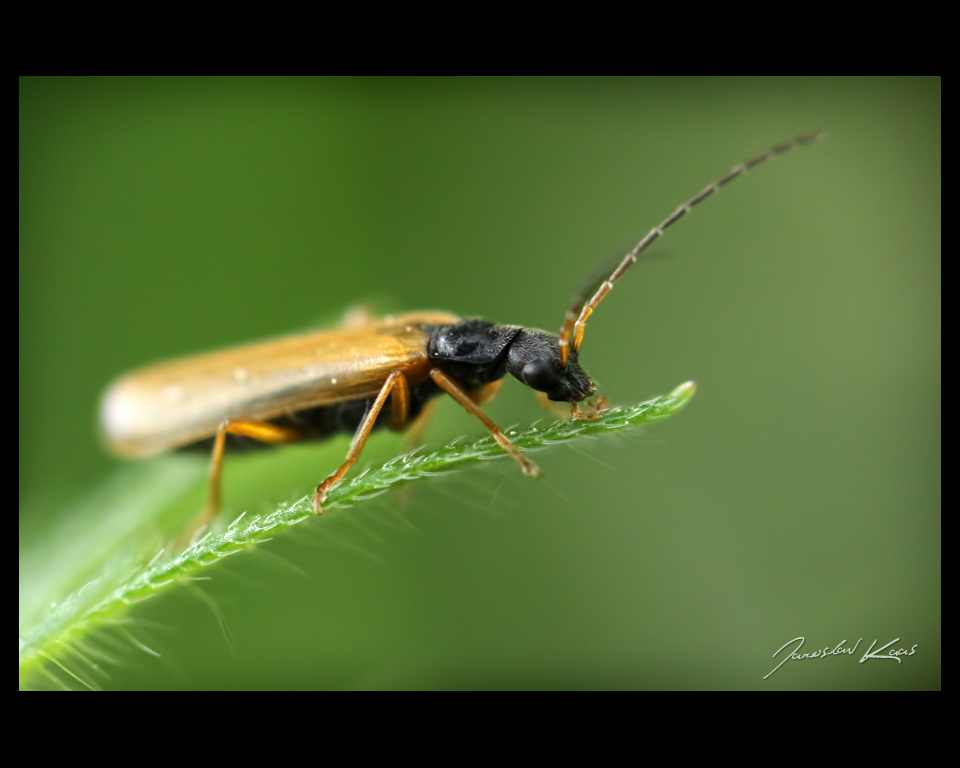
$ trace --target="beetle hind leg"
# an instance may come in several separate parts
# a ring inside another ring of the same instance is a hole
[[[210,523],[220,511],[221,501],[221,477],[226,438],[227,433],[246,436],[263,442],[275,444],[300,442],[306,437],[300,430],[292,427],[279,426],[265,421],[238,418],[224,420],[220,425],[215,436],[211,459],[208,503],[206,509],[180,537],[178,541],[187,541],[199,530]]]

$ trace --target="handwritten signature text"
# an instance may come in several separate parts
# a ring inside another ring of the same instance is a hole
[[[858,639],[853,647],[844,647],[848,640],[844,639],[831,650],[829,646],[807,653],[799,653],[806,639],[801,636],[793,639],[785,644],[773,654],[774,659],[785,649],[796,642],[795,646],[763,680],[769,677],[788,661],[837,656],[846,654],[853,656],[863,638]],[[903,648],[892,650],[887,654],[882,653],[900,640],[899,636],[873,652],[878,640],[874,640],[870,647],[859,661],[861,664],[870,659],[892,659],[901,662],[901,656],[912,656],[916,653],[917,643],[908,650]]]

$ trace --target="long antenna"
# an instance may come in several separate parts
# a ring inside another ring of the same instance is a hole
[[[578,295],[577,302],[566,314],[560,334],[559,347],[562,365],[566,366],[569,355],[571,334],[573,338],[572,349],[577,353],[581,345],[586,321],[616,282],[636,260],[643,251],[662,235],[664,231],[698,204],[726,184],[767,159],[815,141],[821,137],[822,131],[812,131],[775,145],[736,166],[681,205],[668,217],[652,230],[626,255],[608,278],[602,282],[590,300],[581,306],[582,297]]]

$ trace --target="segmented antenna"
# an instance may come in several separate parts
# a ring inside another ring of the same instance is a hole
[[[681,205],[668,217],[651,231],[626,255],[608,278],[602,282],[588,302],[582,304],[583,296],[579,294],[573,307],[567,312],[561,328],[559,346],[562,366],[566,365],[569,355],[571,334],[573,338],[572,349],[578,353],[582,340],[586,321],[616,282],[636,260],[643,251],[662,235],[664,231],[698,204],[732,180],[751,168],[774,156],[815,141],[821,136],[822,131],[812,131],[775,145],[736,166]]]

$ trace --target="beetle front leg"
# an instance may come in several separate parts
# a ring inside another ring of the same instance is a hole
[[[452,379],[437,368],[430,370],[430,376],[438,386],[450,395],[465,408],[485,425],[495,440],[518,464],[526,476],[539,477],[541,473],[538,466],[523,455],[521,451],[506,437],[495,423],[486,415],[463,389]]]

